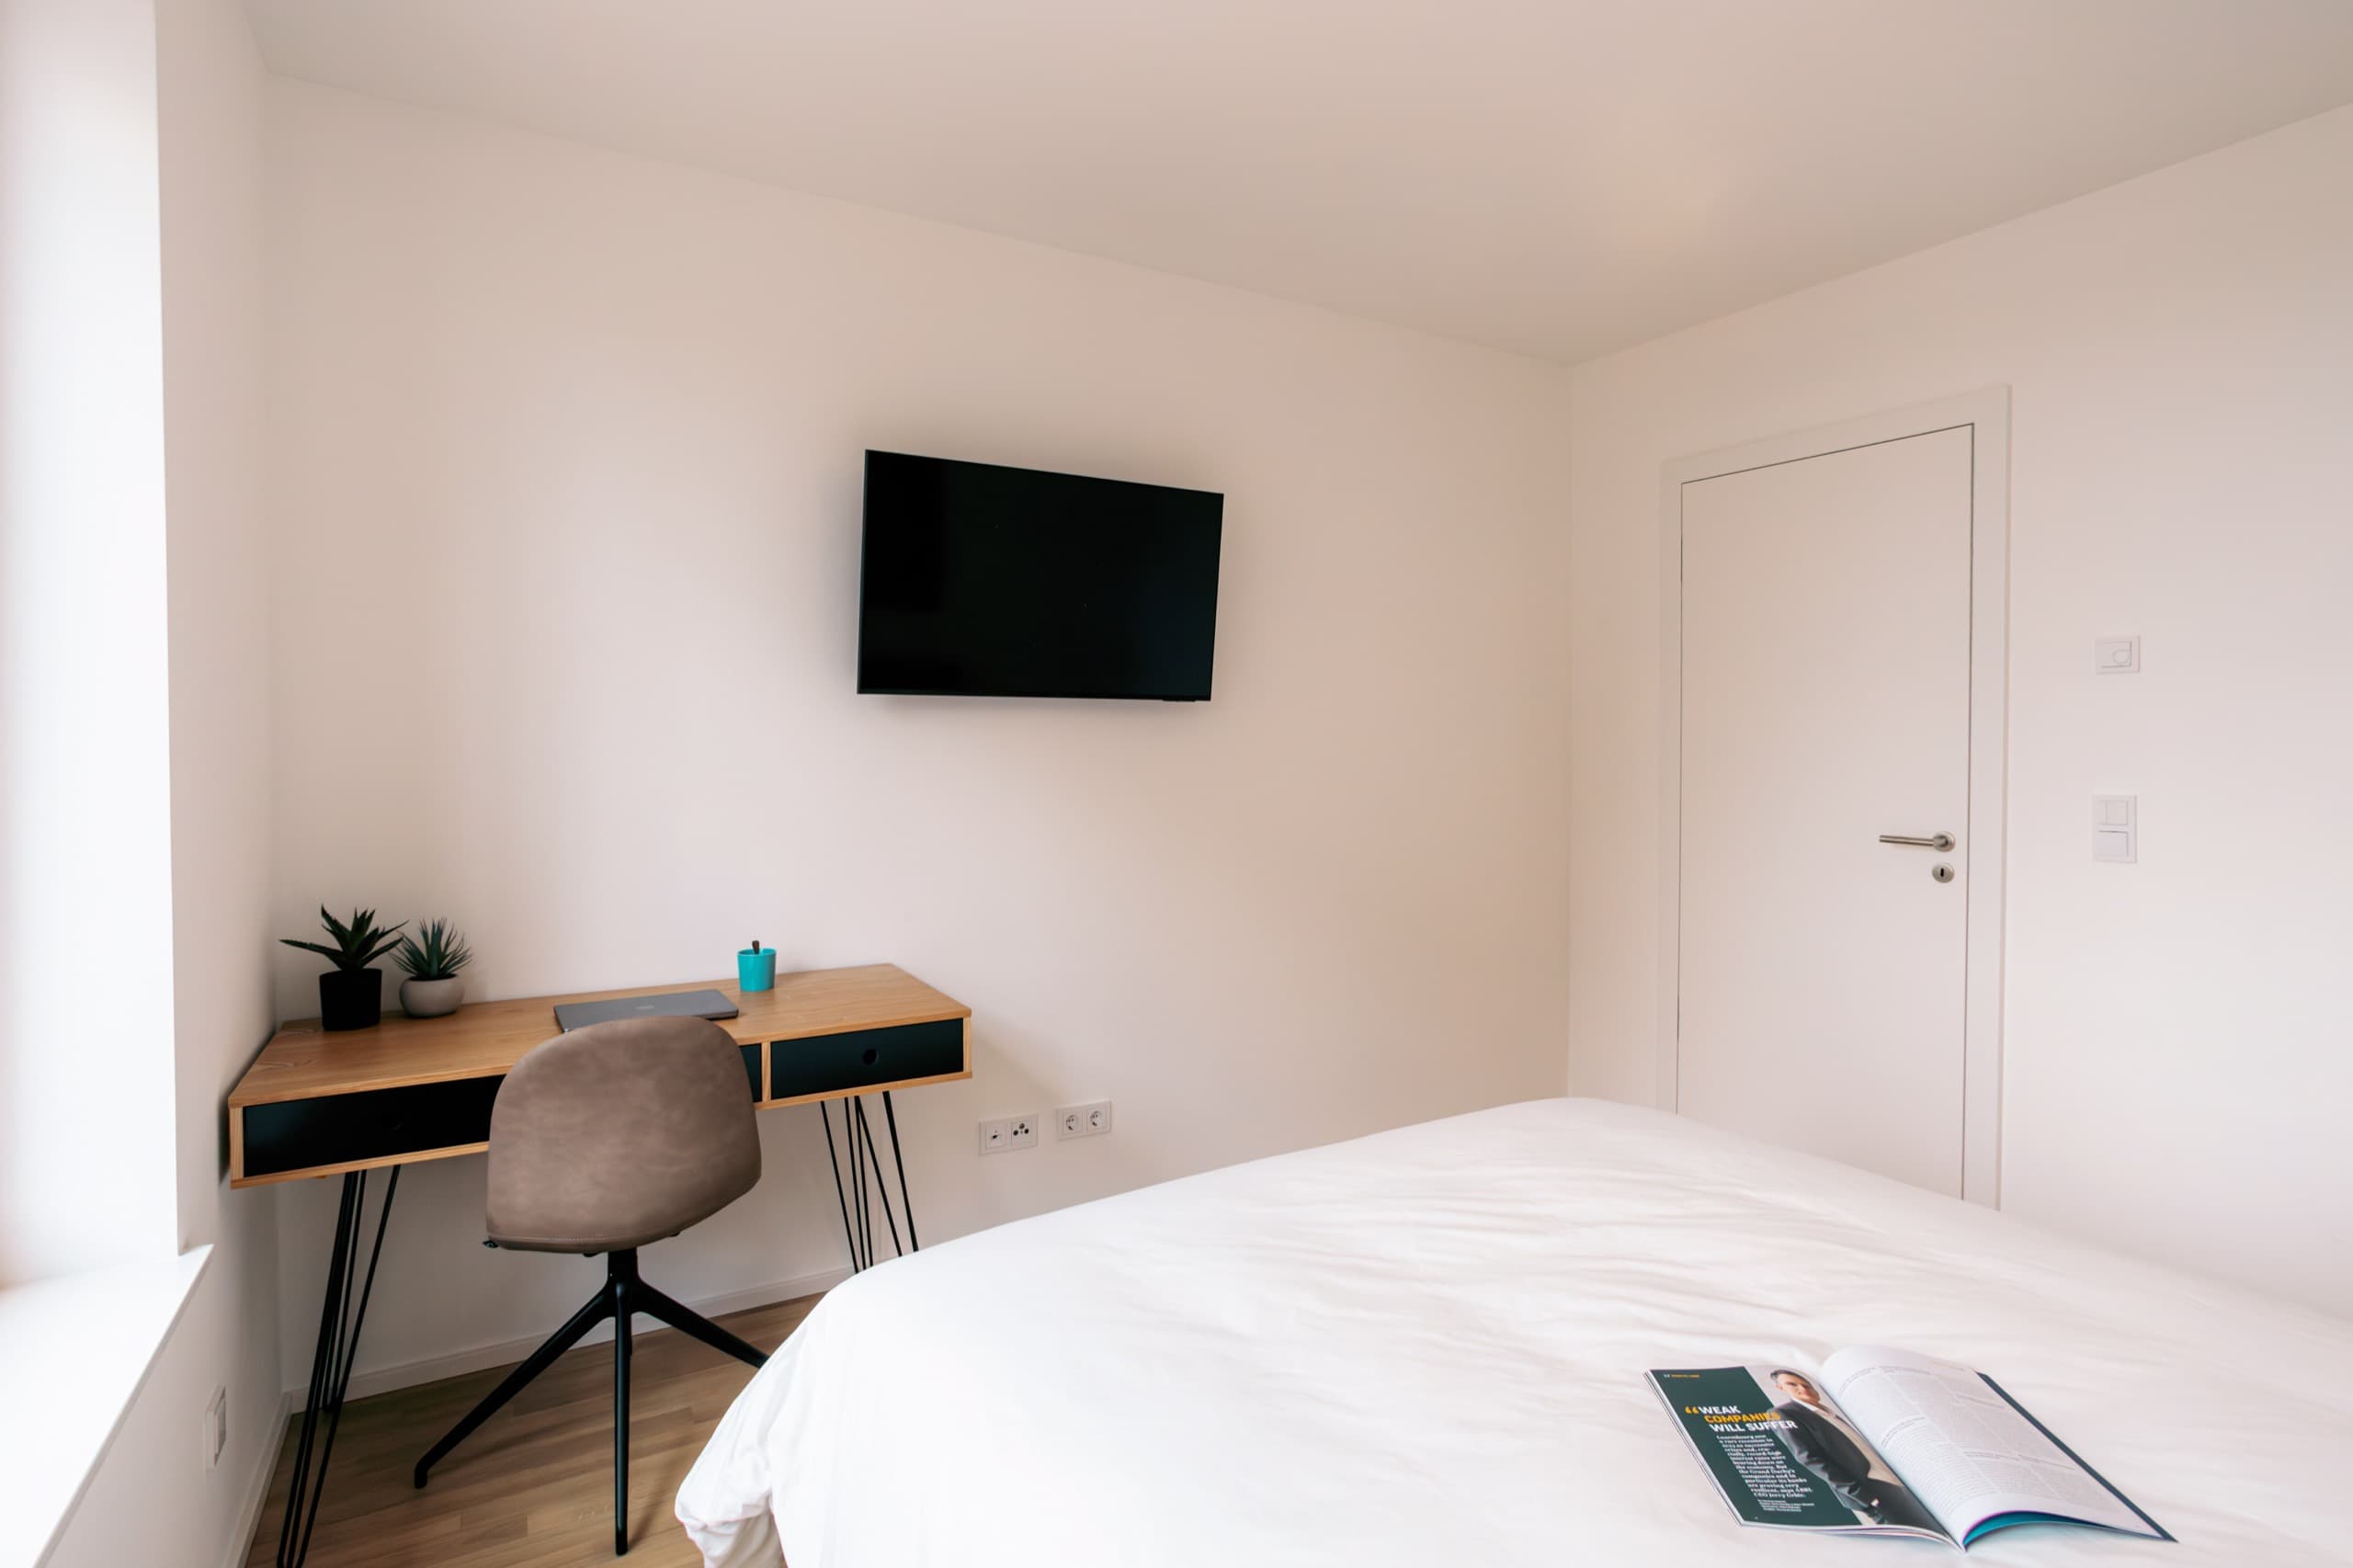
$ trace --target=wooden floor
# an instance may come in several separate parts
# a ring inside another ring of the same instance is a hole
[[[529,1564],[560,1568],[612,1563],[611,1478],[612,1348],[608,1342],[571,1351],[437,1466],[426,1490],[414,1489],[410,1472],[416,1459],[505,1374],[502,1368],[349,1403],[344,1412],[308,1561],[312,1568],[502,1568]],[[699,1568],[699,1561],[672,1515],[675,1494],[707,1438],[753,1369],[667,1329],[639,1333],[633,1345],[629,1568]],[[779,1346],[818,1300],[813,1296],[731,1315],[719,1321],[764,1351]],[[298,1421],[290,1423],[246,1564],[262,1568],[274,1560]]]

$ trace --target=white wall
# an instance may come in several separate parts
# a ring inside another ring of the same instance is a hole
[[[145,1494],[181,1520],[190,1540],[217,1543],[235,1532],[256,1476],[276,1455],[280,1389],[277,1194],[227,1189],[223,1097],[272,1029],[270,694],[261,297],[266,75],[240,0],[157,0],[171,691],[175,1028],[179,1194],[183,1243],[213,1243],[213,1259],[128,1431],[154,1431],[157,1459],[137,1464]],[[229,1447],[210,1475],[195,1463],[199,1415],[216,1384],[228,1393]],[[112,1561],[161,1561],[127,1550]]]
[[[1174,1174],[1559,1088],[1565,1038],[1566,374],[1556,368],[1222,289],[310,86],[273,85],[271,374],[278,925],[295,934],[322,902],[456,918],[475,940],[477,995],[710,977],[755,935],[798,966],[895,960],[974,1006],[977,1080],[904,1096],[909,1171],[926,1241]],[[868,445],[1207,487],[1228,494],[1215,701],[1203,705],[859,699],[852,691],[860,460]],[[405,1176],[361,1364],[380,1368],[551,1330],[591,1288],[595,1262],[483,1253],[479,1160],[415,1168]],[[770,1179],[737,1209],[649,1255],[648,1270],[685,1299],[824,1275],[845,1259],[815,1111],[767,1116]],[[1103,1096],[1118,1102],[1113,1137],[979,1159],[974,1119]],[[284,1204],[288,1323],[313,1313],[332,1194],[311,1183]],[[284,955],[280,1009],[315,1013],[314,965]]]
[[[240,1519],[241,1507],[258,1471],[257,1453],[250,1441],[239,1444],[238,1412],[232,1410],[232,1453],[209,1475],[200,1462],[200,1415],[218,1379],[217,1350],[242,1333],[235,1291],[220,1288],[208,1267],[109,1441],[104,1458],[46,1556],[29,1559],[9,1554],[0,1561],[38,1562],[40,1568],[242,1568],[251,1522]],[[246,1437],[258,1436],[263,1424],[246,1419]]]
[[[238,0],[163,0],[158,8],[171,695],[173,950],[181,1230],[188,1243],[213,1240],[218,1205],[256,1201],[226,1193],[224,1096],[274,1027],[269,858],[271,848],[267,529],[264,511],[261,276],[264,69]]]
[[[2353,1149],[2341,1126],[2353,1082],[2341,978],[2353,933],[2330,835],[2353,777],[2353,645],[2341,635],[2353,562],[2345,468],[2353,417],[2353,110],[2342,110],[1869,272],[1577,368],[1572,515],[1573,1090],[1645,1102],[1654,1086],[1657,835],[1657,520],[1661,464],[1671,458],[1998,382],[2013,387],[2008,908],[2002,1198],[2008,1210],[2341,1312],[2353,1311]],[[2138,866],[2093,865],[2086,836],[2093,792],[2138,793],[2144,836]],[[2091,641],[2116,631],[2143,634],[2145,674],[2094,677]]]
[[[285,1403],[276,1356],[275,1209],[234,1206],[222,1213],[213,1257],[149,1367],[71,1515],[40,1568],[242,1568],[282,1432]],[[226,1391],[227,1443],[216,1466],[206,1468],[200,1438],[214,1390]]]
[[[238,0],[163,0],[154,6],[154,85],[160,201],[162,393],[168,568],[173,1027],[153,1032],[176,1051],[176,1138],[178,1217],[183,1244],[213,1244],[212,1260],[153,1365],[51,1559],[54,1565],[148,1563],[210,1568],[247,1534],[264,1468],[276,1455],[283,1383],[278,1339],[276,1194],[226,1189],[222,1098],[270,1029],[268,660],[259,312],[264,72]],[[216,1387],[226,1392],[230,1441],[217,1466],[208,1471],[198,1442],[204,1410]]]
[[[163,1253],[175,1238],[169,1017],[172,1006],[162,405],[154,30],[147,0],[0,0],[0,1284]]]

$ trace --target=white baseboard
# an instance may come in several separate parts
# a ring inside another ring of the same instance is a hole
[[[295,1404],[295,1396],[290,1392],[280,1396],[274,1419],[269,1425],[267,1440],[264,1443],[230,1534],[230,1539],[220,1568],[242,1568],[250,1554],[250,1549],[282,1449],[287,1422]]]
[[[546,1335],[541,1334],[392,1366],[354,1371],[347,1397],[357,1399],[517,1362],[540,1346]],[[684,1303],[706,1316],[712,1317],[824,1292],[849,1278],[850,1269],[843,1267],[772,1282]],[[610,1340],[611,1327],[607,1324],[593,1330],[580,1341],[585,1346]],[[299,1410],[307,1389],[289,1389],[287,1398],[290,1410]],[[547,1334],[559,1325],[550,1324]]]

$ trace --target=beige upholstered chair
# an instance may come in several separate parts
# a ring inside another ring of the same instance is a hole
[[[645,1283],[638,1273],[637,1248],[680,1233],[722,1209],[756,1184],[761,1164],[755,1109],[737,1045],[725,1031],[700,1018],[652,1017],[599,1024],[554,1038],[528,1052],[510,1071],[496,1095],[490,1129],[486,1225],[489,1245],[516,1250],[606,1256],[605,1287],[434,1446],[414,1467],[415,1484],[423,1488],[430,1469],[599,1322],[615,1321],[614,1495],[616,1554],[628,1551],[628,1462],[631,1314],[642,1312],[758,1368],[764,1354]]]

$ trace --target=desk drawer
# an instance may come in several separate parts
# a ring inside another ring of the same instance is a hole
[[[488,1140],[491,1114],[503,1074],[253,1106],[244,1108],[244,1176],[248,1178],[483,1143]],[[750,1097],[756,1102],[762,1091],[760,1045],[739,1048]]]
[[[770,1097],[777,1099],[835,1093],[912,1080],[953,1074],[964,1071],[964,1019],[960,1018],[775,1042],[770,1045]]]
[[[248,1177],[372,1160],[482,1142],[487,1140],[492,1107],[504,1077],[499,1075],[410,1085],[244,1108],[244,1175]]]

